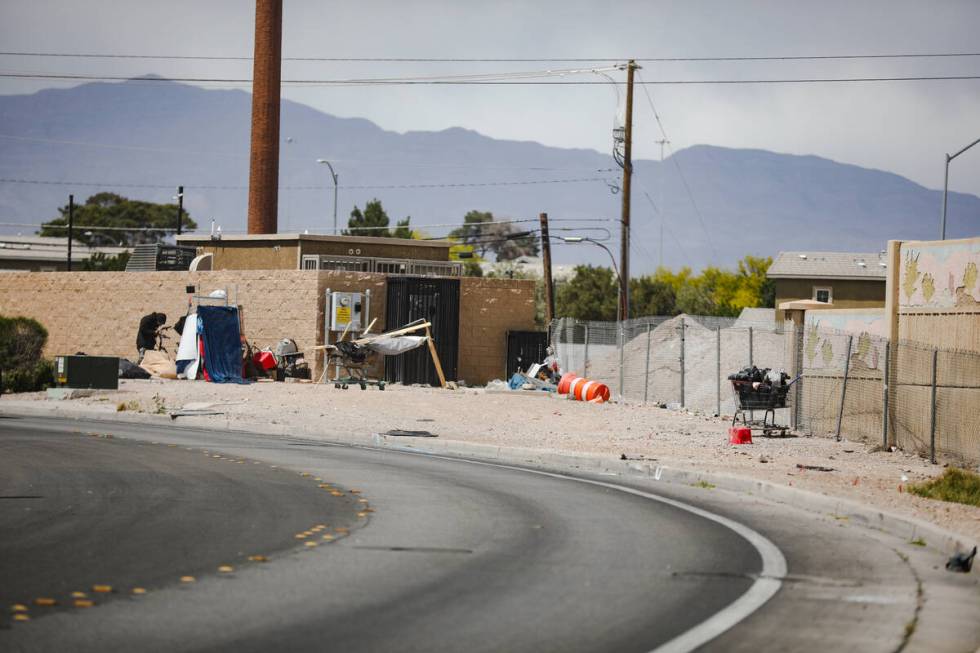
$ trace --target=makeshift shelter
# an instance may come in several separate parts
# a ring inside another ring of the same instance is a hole
[[[242,377],[242,353],[238,309],[233,306],[202,306],[197,307],[197,333],[203,350],[202,359],[205,378],[216,383],[247,383]]]

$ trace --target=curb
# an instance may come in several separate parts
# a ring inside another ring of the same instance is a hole
[[[750,494],[815,513],[845,517],[851,522],[909,541],[919,537],[926,538],[927,546],[947,555],[972,548],[977,542],[928,522],[887,512],[849,499],[833,497],[797,488],[740,476],[682,470],[641,461],[623,461],[590,454],[559,453],[519,447],[505,447],[445,439],[424,439],[407,444],[405,438],[376,433],[369,434],[333,433],[320,428],[285,425],[267,425],[258,429],[244,429],[228,420],[197,417],[180,417],[179,423],[163,415],[108,413],[71,408],[27,406],[20,404],[13,407],[12,416],[45,417],[103,420],[129,424],[169,425],[178,428],[224,429],[231,432],[306,438],[329,443],[496,462],[547,470],[575,470],[594,473],[610,473],[658,482],[691,485],[704,480],[724,490]]]

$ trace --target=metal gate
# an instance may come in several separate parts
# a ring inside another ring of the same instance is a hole
[[[548,346],[548,333],[544,331],[508,331],[507,336],[507,349],[506,378],[509,378],[518,371],[526,371],[532,364],[542,362],[547,355],[546,350]]]
[[[387,281],[386,328],[391,330],[418,319],[428,320],[432,325],[430,329],[446,380],[456,380],[459,342],[459,301],[460,285],[458,279],[415,277],[389,277]],[[385,380],[394,383],[439,385],[438,375],[432,362],[428,347],[422,347],[398,356],[385,357]]]

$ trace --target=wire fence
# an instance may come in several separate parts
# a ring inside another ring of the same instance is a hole
[[[862,439],[929,455],[947,454],[974,461],[980,459],[980,352],[938,349],[919,343],[902,341],[895,343],[870,333],[848,333],[809,324],[801,328],[769,321],[682,315],[673,317],[645,317],[622,322],[581,321],[563,317],[550,325],[550,341],[565,370],[608,384],[615,400],[687,409],[714,415],[732,416],[737,408],[728,376],[750,366],[785,371],[797,380],[790,389],[786,408],[776,410],[776,421],[804,434]]]

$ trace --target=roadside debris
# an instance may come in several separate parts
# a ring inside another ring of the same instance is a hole
[[[958,552],[949,558],[946,564],[946,569],[953,572],[964,573],[968,573],[971,571],[973,562],[978,550],[976,546],[969,552]]]
[[[422,430],[407,430],[393,429],[383,433],[383,435],[398,437],[422,437],[427,438],[438,437],[438,436],[428,431]]]
[[[829,472],[836,471],[835,468],[828,467],[816,465],[806,465],[798,463],[796,465],[797,469],[804,471],[812,471]]]

